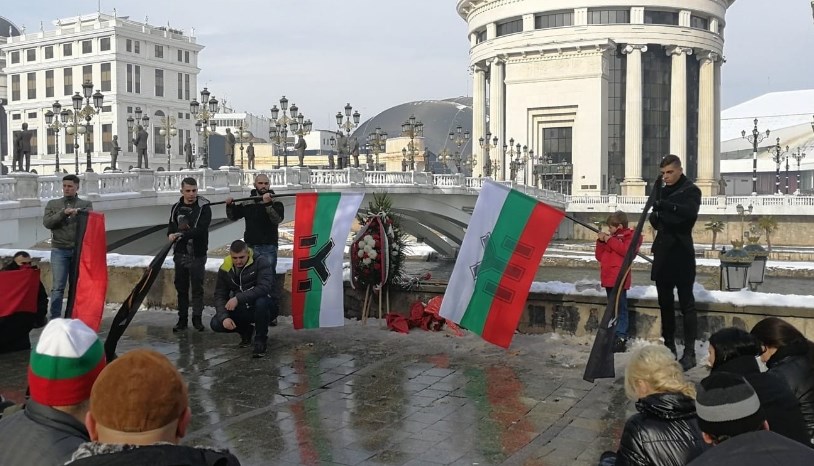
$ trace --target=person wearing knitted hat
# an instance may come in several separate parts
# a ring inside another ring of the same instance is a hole
[[[739,375],[723,372],[714,372],[700,382],[696,397],[696,411],[705,442],[714,446],[688,464],[692,466],[749,466],[814,464],[814,449],[771,431],[762,409],[758,396],[750,384]]]
[[[185,435],[191,419],[186,383],[174,365],[163,354],[147,349],[136,349],[125,354],[108,365],[98,378],[91,391],[89,411],[86,416],[85,423],[92,441],[79,446],[68,464],[75,466],[96,466],[139,465],[162,466],[176,465],[205,466],[239,466],[239,461],[230,452],[201,447],[182,446],[178,444]]]
[[[80,320],[55,318],[51,320],[43,330],[35,349],[31,354],[28,375],[30,397],[23,410],[0,420],[0,465],[52,466],[65,463],[79,446],[90,439],[84,423],[93,384],[105,365],[104,349],[95,332]]]

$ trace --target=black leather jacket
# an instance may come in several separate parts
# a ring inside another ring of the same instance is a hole
[[[770,373],[776,373],[784,378],[800,403],[800,409],[810,437],[814,437],[814,369],[808,358],[808,345],[803,343],[780,347],[767,363]]]
[[[617,455],[616,466],[634,465],[639,466],[682,466],[701,454],[706,449],[698,426],[694,400],[688,396],[678,393],[659,393],[637,400],[636,407],[639,413],[632,416],[626,422]]]

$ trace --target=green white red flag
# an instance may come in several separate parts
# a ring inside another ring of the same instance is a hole
[[[343,273],[344,250],[351,226],[364,196],[364,193],[301,193],[296,195],[292,281],[292,314],[295,329],[342,326],[344,322],[344,304]]]
[[[533,280],[544,252],[565,213],[529,196],[489,180],[485,180],[478,198],[441,306],[440,315],[482,336],[484,340],[505,348],[509,346],[518,324]]]

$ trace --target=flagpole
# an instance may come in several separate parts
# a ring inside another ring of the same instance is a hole
[[[565,217],[582,226],[596,233],[600,233],[600,230],[592,225],[577,219],[571,216],[566,213]],[[637,252],[637,255],[652,264],[653,260],[649,257],[641,253]]]
[[[253,201],[262,200],[264,196],[255,196],[251,197],[233,199],[232,202]],[[296,196],[296,193],[291,193],[289,194],[276,194],[272,195],[272,198],[291,197]],[[226,203],[225,199],[224,201],[210,202],[209,204],[210,206],[224,204]]]

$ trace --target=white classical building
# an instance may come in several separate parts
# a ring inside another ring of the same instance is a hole
[[[197,44],[194,35],[168,27],[161,27],[101,13],[54,20],[52,30],[25,31],[8,39],[0,47],[0,54],[7,56],[3,72],[8,78],[8,104],[6,108],[10,121],[7,136],[9,141],[25,122],[36,136],[32,139],[32,168],[41,173],[53,173],[57,143],[55,133],[46,123],[45,114],[57,100],[64,109],[72,109],[71,97],[78,91],[81,96],[83,83],[89,81],[104,95],[104,104],[101,110],[91,121],[90,147],[95,170],[108,166],[112,138],[116,134],[123,152],[119,157],[119,169],[135,164],[135,155],[126,120],[140,109],[143,116],[149,117],[150,146],[148,150],[151,168],[167,165],[167,139],[159,133],[168,116],[178,134],[169,141],[173,169],[184,165],[183,156],[179,154],[187,136],[195,137],[195,119],[190,115],[189,102],[196,96],[198,69],[198,54],[203,47]],[[59,135],[60,169],[74,171],[74,141],[62,128]],[[85,152],[84,136],[79,138],[80,170],[84,170]]]
[[[550,177],[562,191],[575,194],[598,194],[610,191],[631,195],[643,195],[658,175],[658,162],[669,152],[682,158],[687,174],[696,181],[706,195],[717,189],[720,123],[720,71],[726,10],[735,0],[583,0],[457,0],[457,12],[467,21],[473,74],[473,140],[497,136],[497,145],[489,151],[490,162],[476,143],[477,174],[490,169],[495,178],[508,178],[513,147],[504,153],[503,147],[511,139],[534,150],[535,160],[526,160],[544,180]]]

